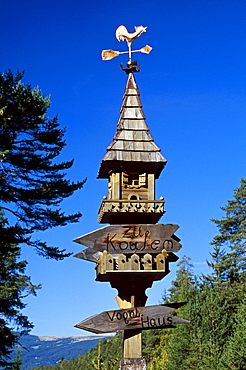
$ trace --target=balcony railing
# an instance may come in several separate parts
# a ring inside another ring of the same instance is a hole
[[[135,200],[121,199],[117,200],[107,199],[103,199],[98,213],[99,215],[99,223],[102,220],[104,215],[108,213],[138,213],[136,214],[145,213],[153,213],[162,215],[164,212],[164,204],[165,202],[163,198],[159,200]]]

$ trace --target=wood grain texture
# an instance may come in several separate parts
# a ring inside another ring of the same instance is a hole
[[[178,324],[182,324],[189,323],[189,321],[169,314],[171,312],[177,307],[170,305],[155,305],[157,306],[136,307],[118,310],[106,311],[88,318],[75,325],[75,327],[95,333],[103,333],[114,332],[124,330],[143,330],[173,327]]]

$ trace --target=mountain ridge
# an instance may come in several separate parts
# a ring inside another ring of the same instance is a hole
[[[22,360],[22,365],[25,370],[30,370],[34,368],[38,368],[40,366],[54,366],[62,359],[69,360],[72,358],[77,358],[80,354],[84,355],[88,350],[96,346],[99,340],[107,339],[111,335],[97,335],[65,336],[49,336],[28,335],[20,337],[20,344],[15,347],[12,356],[13,361],[17,349],[21,352]]]

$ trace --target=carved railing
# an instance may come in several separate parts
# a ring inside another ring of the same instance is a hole
[[[110,254],[105,250],[103,252],[100,256],[97,262],[96,267],[97,274],[106,274],[109,272],[140,272],[144,271],[155,272],[163,272],[168,271],[168,266],[166,262],[168,255],[167,251],[164,248],[163,251],[155,256],[155,257],[148,253],[143,255],[134,254],[130,255],[121,254],[118,256],[114,256]]]
[[[120,200],[104,199],[101,204],[98,214],[99,214],[99,219],[101,219],[103,215],[103,214],[108,213],[116,212],[135,213],[156,213],[163,214],[164,212],[164,203],[165,203],[164,199],[158,200],[127,200],[129,199]]]

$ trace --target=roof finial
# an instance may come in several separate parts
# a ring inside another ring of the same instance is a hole
[[[131,72],[139,72],[140,70],[139,66],[137,66],[137,62],[133,61],[132,60],[132,53],[135,52],[139,52],[147,54],[149,54],[152,49],[153,48],[148,45],[138,50],[132,50],[132,42],[137,38],[144,32],[146,32],[147,27],[141,26],[135,26],[135,32],[131,33],[128,32],[125,26],[121,25],[116,30],[116,37],[119,42],[122,41],[126,40],[127,42],[128,47],[128,51],[120,52],[121,51],[107,50],[103,50],[102,53],[102,59],[105,60],[110,60],[117,56],[121,54],[129,54],[129,60],[127,63],[127,69],[123,69],[122,63],[121,65],[121,69],[125,71],[128,75]]]

